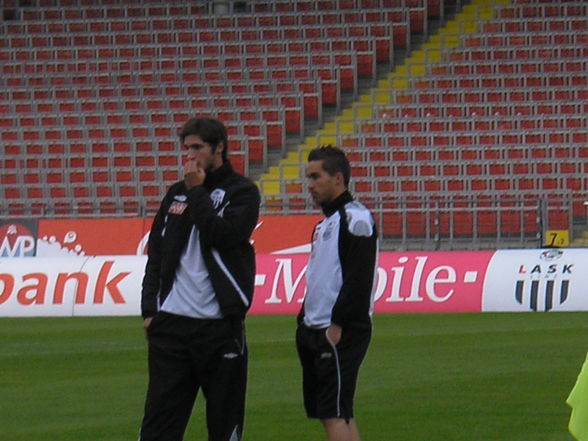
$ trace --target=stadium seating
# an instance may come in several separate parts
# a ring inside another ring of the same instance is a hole
[[[304,142],[305,128],[311,124],[323,125],[325,109],[344,112],[313,140],[345,146],[354,162],[353,191],[377,210],[378,221],[386,235],[537,235],[537,200],[544,198],[554,201],[587,195],[588,121],[588,9],[584,2],[475,1],[470,14],[448,26],[402,66],[394,66],[396,51],[410,48],[411,35],[418,33],[427,38],[428,21],[441,18],[447,4],[460,5],[458,0],[277,0],[249,3],[249,11],[217,16],[212,2],[104,0],[31,0],[32,7],[11,6],[16,13],[0,24],[0,140],[3,146],[1,185],[2,213],[10,215],[68,215],[115,214],[152,213],[167,185],[178,178],[182,152],[177,150],[176,129],[195,112],[216,116],[225,122],[231,135],[230,149],[236,168],[245,173],[253,166],[267,169],[270,153],[286,154],[286,138]],[[305,162],[306,144],[277,167],[277,194],[263,194],[268,212],[274,199],[283,212],[312,210],[301,179],[300,164]],[[566,229],[572,220],[556,209],[546,217],[551,225]],[[377,78],[378,66],[397,69],[383,81]],[[358,100],[349,108],[343,109],[343,93]],[[359,81],[376,87],[360,96]],[[571,210],[574,216],[586,215],[576,201]]]
[[[244,173],[254,163],[266,168],[269,151],[284,153],[286,135],[303,137],[306,121],[321,124],[324,105],[340,109],[342,92],[356,94],[360,77],[375,80],[377,63],[393,63],[394,48],[406,48],[411,32],[424,31],[427,18],[425,1],[348,2],[341,8],[338,2],[274,1],[271,10],[262,11],[254,4],[249,12],[217,16],[210,1],[197,4],[182,1],[66,0],[33,0],[27,6],[5,4],[17,12],[1,24],[0,55],[2,75],[0,79],[1,140],[9,157],[3,165],[2,181],[5,200],[15,201],[24,195],[35,198],[35,214],[44,205],[59,206],[62,214],[82,200],[88,213],[92,207],[129,207],[128,198],[137,197],[141,206],[155,205],[167,185],[177,177],[182,154],[175,146],[175,130],[194,112],[216,116],[227,124],[231,137],[231,153],[236,167]],[[35,163],[25,160],[32,149],[50,159]],[[74,154],[80,163],[75,166],[56,159]],[[22,213],[22,204],[15,204],[16,214]],[[32,188],[47,185],[42,191]]]
[[[429,236],[435,227],[438,234],[488,234],[538,234],[537,210],[542,199],[554,207],[545,220],[547,228],[569,229],[574,216],[586,218],[582,201],[587,195],[588,118],[586,47],[588,22],[585,5],[572,2],[553,5],[532,3],[496,6],[496,19],[462,22],[464,32],[439,34],[440,46],[424,47],[421,58],[407,61],[403,70],[390,75],[390,87],[377,87],[315,139],[320,143],[334,143],[345,146],[353,159],[354,177],[351,188],[364,199],[376,193],[381,201],[404,199],[405,203],[383,210],[381,220],[385,234]],[[276,201],[297,201],[302,211],[309,206],[302,187],[296,196],[295,176],[283,172]],[[462,218],[452,211],[460,198],[469,198],[468,210],[474,212]],[[569,211],[561,210],[561,200],[575,199]],[[298,154],[298,161],[303,162],[308,148],[304,146]],[[434,203],[439,216],[432,215],[429,203]],[[482,203],[483,199],[493,199],[493,204]]]

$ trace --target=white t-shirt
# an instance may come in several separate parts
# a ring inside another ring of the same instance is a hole
[[[199,237],[199,231],[193,225],[190,235],[188,244],[181,256],[173,285],[161,308],[162,311],[179,315],[202,319],[217,319],[223,317],[201,252]]]

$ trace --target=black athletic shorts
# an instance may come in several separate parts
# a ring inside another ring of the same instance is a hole
[[[343,331],[341,340],[337,345],[333,345],[326,337],[326,329],[312,329],[300,324],[297,330],[296,341],[298,353],[302,367],[304,406],[308,417],[321,419],[341,418],[347,421],[353,417],[353,402],[359,369],[367,351],[371,336],[371,329],[362,330],[348,329]]]

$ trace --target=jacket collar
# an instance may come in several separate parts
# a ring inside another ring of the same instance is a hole
[[[353,198],[350,192],[346,190],[345,192],[344,192],[333,200],[325,204],[321,204],[321,208],[325,216],[329,217],[337,211],[347,203],[352,201]]]
[[[232,166],[227,159],[220,167],[210,173],[207,174],[203,184],[204,187],[209,191],[213,189],[222,181],[233,172]]]

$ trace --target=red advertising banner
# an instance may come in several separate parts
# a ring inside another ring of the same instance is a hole
[[[104,219],[73,219],[5,220],[0,223],[0,316],[140,315],[140,293],[145,261],[147,239],[152,222],[151,218],[108,218]],[[565,311],[588,310],[588,297],[584,292],[588,282],[588,271],[584,271],[587,249],[543,249],[539,250],[520,250],[429,252],[380,252],[375,289],[374,313],[411,313],[505,311]],[[276,216],[261,216],[251,240],[257,252],[257,270],[251,314],[296,314],[300,310],[306,290],[305,274],[313,227],[323,216]]]
[[[262,216],[252,236],[252,240],[257,254],[280,252],[288,253],[309,252],[312,232],[315,225],[319,222],[322,217],[318,215],[314,216],[307,215],[277,216]]]
[[[39,221],[37,240],[37,257],[121,255],[142,255],[145,251],[145,247],[152,220],[140,218],[102,218],[100,219],[43,219]]]
[[[251,309],[251,313],[264,314],[296,314],[300,309],[306,289],[305,275],[308,258],[308,254],[275,255],[263,254],[258,254],[256,258],[257,267],[254,299]]]
[[[0,234],[5,230],[12,233],[0,237],[6,237],[2,246],[3,253],[0,257],[21,257],[26,256],[47,257],[125,255],[145,255],[147,241],[152,222],[152,218],[107,218],[105,219],[41,219],[38,223],[36,239],[36,254],[33,235],[23,225],[11,224],[0,228]],[[315,224],[320,220],[321,216],[261,216],[251,239],[257,253],[290,252],[308,252],[310,247],[310,239]]]
[[[375,291],[375,313],[424,312],[481,312],[482,291],[488,265],[495,251],[475,252],[385,252],[380,254]],[[258,265],[255,296],[251,312],[260,314],[269,313],[295,313],[299,311],[306,290],[305,274],[308,255],[304,254],[285,255],[257,255]]]
[[[496,251],[478,251],[474,252],[395,252],[381,253],[380,258],[376,291],[376,312],[390,313],[403,312],[481,312],[482,290],[489,262]]]

